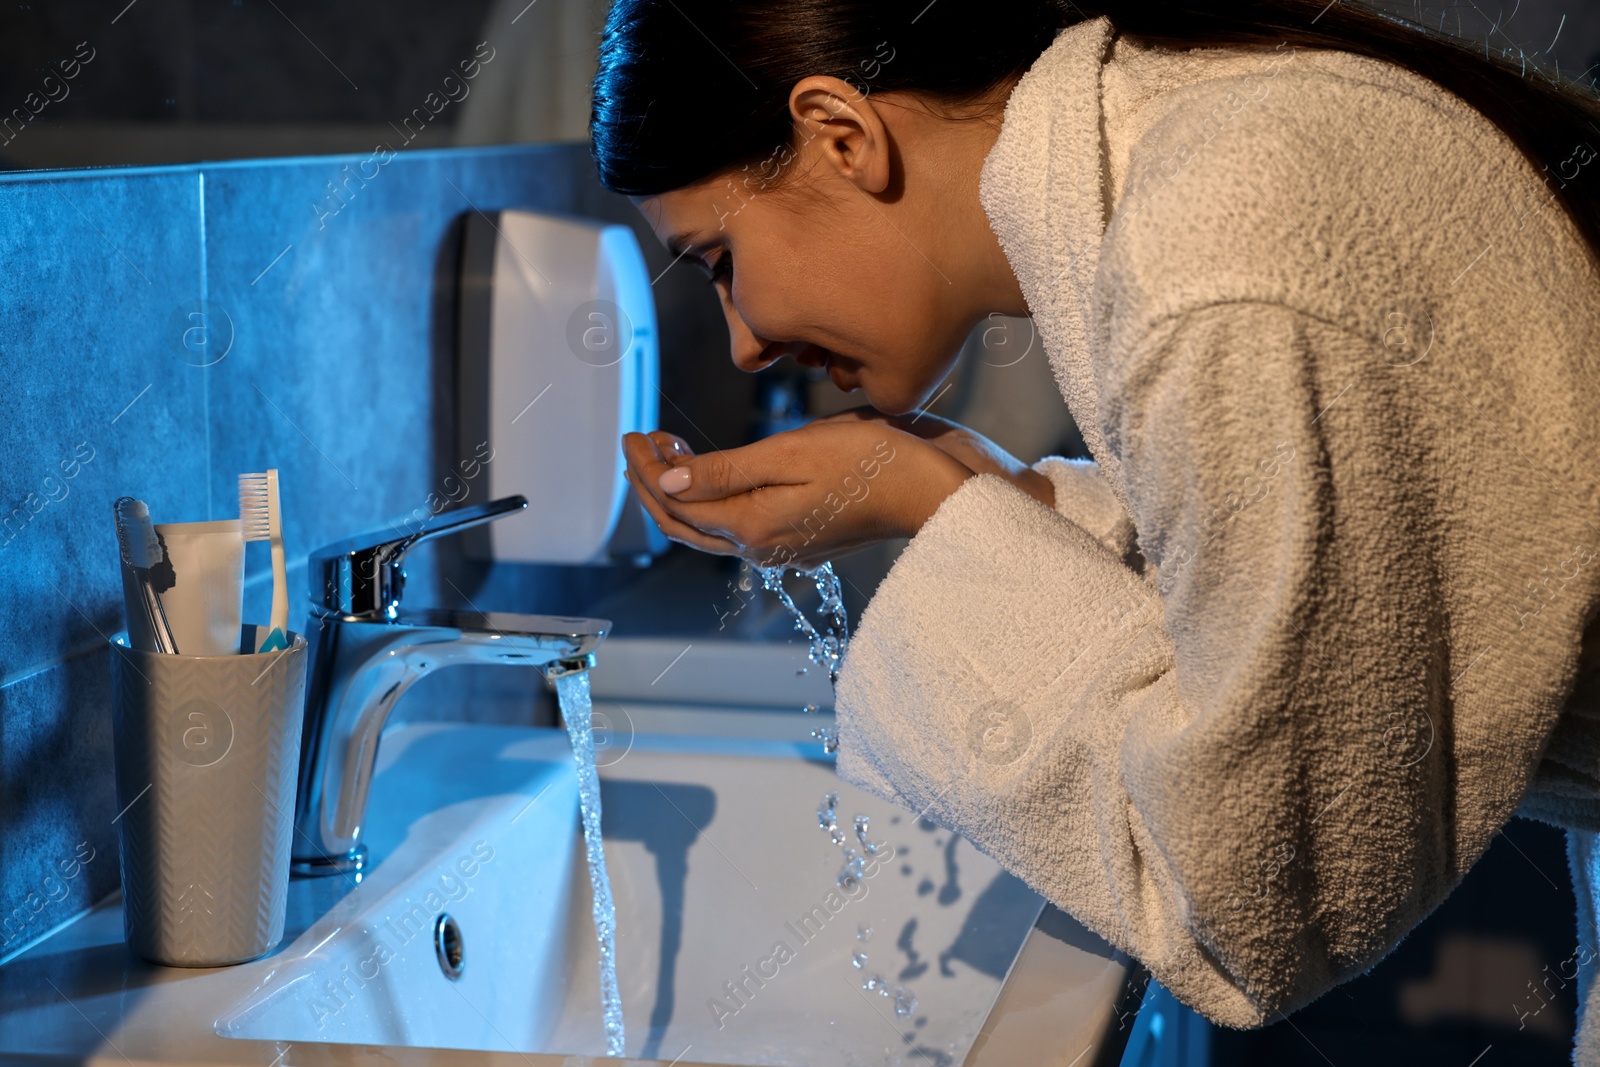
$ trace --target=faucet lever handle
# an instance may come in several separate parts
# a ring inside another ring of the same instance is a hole
[[[352,537],[324,547],[311,554],[307,563],[311,597],[315,609],[327,615],[392,618],[397,611],[404,581],[403,560],[406,551],[423,540],[468,529],[527,508],[528,500],[519,494],[500,499],[437,513],[416,529],[407,530],[395,525]]]

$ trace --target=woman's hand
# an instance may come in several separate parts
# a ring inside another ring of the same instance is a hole
[[[960,462],[974,473],[992,473],[1008,480],[1048,507],[1054,508],[1054,487],[1050,479],[1014,457],[985,436],[949,420],[925,413],[912,416],[886,416],[869,407],[864,406],[814,420],[810,425],[837,422],[879,422],[927,440]]]
[[[695,456],[680,438],[661,432],[624,435],[623,446],[628,465],[627,476],[647,510],[670,539],[717,554],[738,555],[764,566],[790,565],[808,568],[877,540],[913,536],[942,502],[975,472],[944,451],[918,437],[882,423],[863,420],[829,420],[772,436],[745,447]]]

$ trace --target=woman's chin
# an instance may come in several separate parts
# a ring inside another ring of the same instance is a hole
[[[872,389],[862,386],[860,390],[865,396],[866,402],[874,410],[881,414],[889,416],[896,416],[904,414],[910,409],[905,407],[902,399],[881,397],[875,394]]]
[[[880,391],[865,383],[861,383],[860,389],[865,393],[868,403],[881,414],[892,417],[902,416],[918,411],[922,406],[921,397],[917,395],[908,396],[903,394],[889,395],[882,395]]]

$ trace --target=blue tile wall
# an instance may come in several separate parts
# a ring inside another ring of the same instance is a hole
[[[155,168],[0,174],[0,690],[0,962],[117,886],[105,636],[123,626],[110,504],[125,492],[147,500],[158,521],[192,521],[237,515],[235,475],[274,466],[281,470],[293,627],[306,628],[305,553],[326,542],[405,519],[453,466],[455,282],[461,224],[466,213],[521,207],[624,221],[635,227],[654,275],[671,263],[629,202],[600,188],[584,144],[400,152],[381,166],[365,155]],[[624,569],[487,565],[453,556],[443,543],[415,551],[407,594],[414,603],[460,604],[466,598],[486,609],[567,612],[631,579]],[[726,368],[726,343],[714,297],[692,271],[667,271],[657,288],[667,385],[692,373],[691,349]],[[740,444],[747,397],[727,374],[696,387],[704,407],[693,419],[727,444]],[[246,620],[266,620],[271,586],[265,545],[252,545],[247,555]]]

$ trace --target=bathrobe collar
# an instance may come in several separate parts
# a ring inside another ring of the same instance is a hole
[[[1100,425],[1089,343],[1094,330],[1091,297],[1107,216],[1108,169],[1102,131],[1101,73],[1115,30],[1108,16],[1099,16],[1063,29],[1023,76],[1009,95],[999,135],[981,169],[979,194],[981,204],[1017,278],[1061,390],[1089,450],[1123,504],[1120,464],[1107,447]]]

